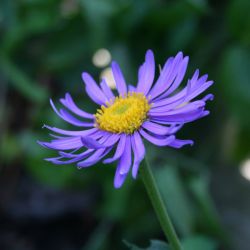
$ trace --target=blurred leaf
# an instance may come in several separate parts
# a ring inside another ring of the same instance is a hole
[[[208,183],[209,178],[206,176],[199,176],[197,177],[193,177],[189,183],[191,191],[193,194],[198,204],[198,209],[200,212],[201,216],[200,220],[201,226],[207,229],[211,234],[216,236],[223,240],[223,241],[227,242],[227,239],[224,231],[219,221],[219,217],[215,208],[211,197],[209,192]]]
[[[4,36],[2,42],[2,49],[8,54],[18,47],[29,37],[33,35],[48,31],[48,30],[53,28],[57,23],[59,19],[58,5],[57,1],[29,1],[21,3],[16,3],[14,4],[15,1],[8,1],[10,2],[14,2],[10,5],[6,5],[6,8],[13,13],[11,17],[4,15],[4,20],[16,20],[11,22],[12,24],[7,31]]]
[[[80,3],[82,8],[82,12],[85,17],[87,22],[89,26],[88,33],[89,38],[91,41],[90,43],[91,49],[98,49],[99,47],[103,47],[103,45],[109,38],[109,23],[110,19],[119,8],[120,2],[121,1],[107,0],[90,0],[92,1],[84,0],[80,0]]]
[[[149,21],[153,23],[155,29],[166,30],[166,28],[173,27],[173,25],[176,25],[186,19],[192,13],[193,9],[191,9],[189,5],[183,1],[174,1],[172,2],[165,2],[164,5],[158,8],[152,9],[151,13],[150,14]]]
[[[123,225],[125,222],[124,233],[128,239],[135,240],[141,237],[144,237],[144,235],[154,235],[160,232],[161,228],[159,227],[159,223],[150,203],[148,207],[141,201],[140,200],[142,192],[139,192],[137,195],[136,192],[130,192],[134,195],[133,199],[136,200],[137,204],[136,205],[130,202],[129,205],[131,213],[127,214],[125,214],[123,220],[122,219]],[[148,199],[149,198],[148,197],[144,197],[143,195],[144,201]],[[145,222],[150,222],[151,223],[147,223]]]
[[[132,60],[130,56],[129,51],[126,47],[126,45],[122,43],[118,43],[120,44],[114,44],[114,46],[110,49],[112,56],[113,60],[117,61],[122,69],[123,69],[122,71],[127,82],[132,83],[130,84],[135,84],[136,80],[136,75],[136,71],[132,71],[134,70],[131,66]],[[134,73],[135,73],[135,74],[131,74]]]
[[[191,234],[193,228],[194,220],[193,210],[186,193],[185,188],[180,177],[176,167],[165,165],[164,167],[157,169],[156,174],[156,180],[163,197],[163,199],[169,211],[172,216],[175,226],[176,225],[177,229],[181,234],[185,236]]]
[[[117,1],[111,0],[94,0],[90,1],[84,0],[80,0],[80,4],[81,3],[83,8],[83,12],[87,15],[88,19],[93,23],[97,23],[101,25],[102,21],[110,17],[124,5],[124,1],[120,1],[116,0]]]
[[[45,88],[43,88],[29,78],[24,72],[19,69],[8,59],[2,55],[0,59],[0,61],[1,69],[6,76],[9,80],[10,85],[11,84],[21,93],[28,99],[36,103],[43,103],[48,98],[48,94]]]
[[[153,8],[155,3],[149,0],[139,0],[135,1],[126,1],[127,6],[124,7],[126,7],[122,13],[118,13],[118,17],[120,21],[119,25],[121,25],[120,29],[124,27],[124,32],[128,32],[136,26],[141,24],[141,22],[143,22],[147,15],[152,9]]]
[[[63,29],[56,32],[55,35],[50,38],[46,49],[45,50],[45,54],[41,61],[44,68],[49,71],[61,71],[60,74],[66,67],[70,71],[69,67],[71,66],[73,68],[78,66],[77,64],[81,63],[81,60],[84,60],[86,56],[89,52],[88,53],[89,48],[86,42],[86,37],[84,34],[84,27],[78,26],[79,19],[74,19],[67,23]],[[73,72],[67,72],[71,74]]]
[[[64,187],[69,186],[70,182],[71,182],[74,175],[74,172],[78,170],[77,169],[71,166],[57,166],[45,161],[44,161],[43,157],[41,158],[29,157],[26,161],[26,166],[29,171],[30,174],[37,179],[41,183],[55,187]]]
[[[187,4],[188,3],[198,11],[201,12],[205,12],[209,9],[208,2],[207,0],[186,0]]]
[[[119,220],[126,214],[128,207],[130,191],[131,189],[130,180],[127,180],[125,185],[121,188],[120,189],[116,189],[113,187],[111,178],[107,179],[105,180],[109,182],[106,182],[103,180],[104,199],[100,209],[101,213],[103,217],[108,218],[112,220]]]
[[[0,146],[0,156],[1,160],[8,162],[8,163],[12,161],[21,153],[21,149],[18,143],[18,141],[16,135],[12,134],[9,134],[5,133],[1,138],[2,140]]]
[[[190,18],[183,20],[183,22],[177,25],[172,27],[172,36],[169,37],[169,46],[172,51],[185,50],[189,44],[190,43],[192,42],[196,33],[198,26],[198,21],[196,18],[192,17],[193,18]]]
[[[250,103],[250,76],[249,72],[250,64],[250,51],[246,48],[238,46],[232,46],[227,48],[224,53],[222,61],[222,66],[220,70],[221,85],[223,94],[227,99],[227,107],[229,107],[230,112],[233,112],[233,115],[239,119],[240,119],[241,123],[249,128],[248,124],[250,123],[249,109]]]
[[[235,140],[233,146],[234,151],[232,152],[231,153],[230,157],[234,156],[239,162],[243,162],[241,161],[249,158],[250,150],[250,138],[249,127],[245,126],[247,127],[241,128],[240,127],[239,131],[237,131],[237,139],[236,143]],[[229,158],[231,159],[233,158]]]
[[[229,26],[234,35],[240,40],[244,43],[249,45],[250,43],[250,17],[249,13],[250,5],[250,1],[248,0],[232,0],[229,5],[228,12],[228,16]]]
[[[17,24],[17,10],[18,5],[17,1],[2,0],[1,2],[0,0],[0,18],[1,26],[2,24],[5,29],[10,29],[16,26]]]
[[[82,249],[83,250],[100,250],[104,249],[105,241],[107,241],[108,236],[110,233],[111,229],[111,225],[110,223],[106,221],[102,221],[97,227],[94,231],[90,237],[87,242]]]
[[[79,170],[72,166],[58,165],[54,165],[48,162],[43,159],[48,156],[48,150],[42,148],[37,142],[37,138],[41,137],[28,131],[23,133],[18,137],[19,141],[18,145],[22,148],[25,160],[25,166],[28,170],[31,175],[41,182],[48,185],[58,187],[64,187],[69,185],[73,177],[75,172]]]
[[[213,240],[209,238],[204,236],[203,236],[198,235],[194,236],[187,238],[182,241],[183,250],[214,250],[218,249],[217,247],[217,243]]]
[[[128,249],[135,250],[170,250],[170,249],[167,244],[167,243],[164,242],[159,240],[150,240],[150,246],[146,248],[141,248],[135,245],[124,240],[124,243],[130,248]]]
[[[30,158],[26,160],[26,165],[28,169],[30,174],[37,179],[41,183],[55,187],[65,187],[69,186],[71,182],[74,175],[74,172],[78,170],[72,166],[57,166],[47,162],[42,159]]]

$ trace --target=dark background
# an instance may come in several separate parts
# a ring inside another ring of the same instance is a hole
[[[50,96],[55,102],[69,91],[81,108],[95,112],[96,108],[87,97],[80,76],[82,71],[88,71],[98,80],[101,72],[110,66],[99,68],[92,63],[92,58],[98,49],[104,48],[109,51],[113,59],[119,62],[128,82],[135,84],[138,66],[142,63],[146,51],[149,47],[154,51],[157,63],[162,65],[167,58],[181,51],[190,56],[188,76],[198,67],[203,75],[207,73],[215,83],[209,91],[215,94],[215,101],[207,103],[211,115],[184,127],[178,134],[179,138],[195,139],[195,145],[178,150],[148,146],[147,155],[154,167],[156,178],[176,228],[187,250],[241,249],[248,250],[250,243],[250,184],[246,177],[250,175],[250,114],[250,0],[217,1],[197,0],[158,1],[141,0],[0,0],[0,204],[0,250],[6,250],[76,250],[126,249],[123,239],[145,248],[151,239],[165,240],[159,225],[140,179],[133,181],[129,178],[120,190],[113,189],[113,178],[115,166],[99,164],[88,169],[78,170],[73,166],[55,166],[44,161],[45,157],[54,156],[53,152],[41,148],[35,140],[48,140],[48,131],[41,128],[44,123],[64,128],[69,128],[53,112],[49,105]]]

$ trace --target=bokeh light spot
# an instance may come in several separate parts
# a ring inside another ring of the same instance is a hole
[[[246,179],[250,181],[250,159],[245,160],[241,165],[240,168],[240,172],[242,176]]]
[[[110,52],[106,49],[103,48],[98,50],[94,53],[92,60],[93,64],[97,67],[104,67],[108,65],[111,61],[111,56]]]
[[[110,67],[105,69],[101,72],[100,78],[102,79],[106,79],[105,80],[108,86],[112,89],[116,89],[116,85],[112,71],[112,70]]]

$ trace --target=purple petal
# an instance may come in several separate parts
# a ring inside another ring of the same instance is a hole
[[[139,71],[139,80],[137,86],[137,92],[141,92],[145,94],[143,95],[147,95],[152,85],[154,80],[155,68],[154,54],[153,53],[151,50],[148,50],[145,57],[145,61]]]
[[[170,126],[169,130],[169,134],[174,134],[183,127],[184,124],[174,124]]]
[[[201,86],[195,90],[193,91],[191,91],[191,93],[186,99],[186,101],[190,101],[191,100],[199,95],[212,85],[215,82],[211,81],[207,81],[209,82],[206,82]]]
[[[94,151],[94,149],[90,149],[82,148],[80,149],[84,149],[84,151],[80,153],[73,153],[79,150],[79,148],[76,149],[70,152],[58,151],[58,154],[63,157],[66,158],[78,158],[86,155],[87,153],[85,152],[90,152],[90,153]]]
[[[174,134],[183,127],[184,123],[181,124],[177,123],[171,123],[167,121],[164,121],[155,119],[151,119],[152,122],[159,124],[167,125],[168,126],[167,129],[168,127],[168,132],[167,134],[169,135]],[[156,134],[158,133],[152,132]]]
[[[112,150],[112,147],[108,148],[102,148],[97,150],[89,157],[85,160],[77,163],[78,168],[87,167],[91,166],[98,162],[99,161]]]
[[[105,147],[109,147],[112,146],[119,140],[120,136],[119,134],[114,134],[107,132],[99,130],[100,134],[100,135],[96,133],[96,134],[90,136],[94,138],[94,139],[98,139],[98,143],[99,143]]]
[[[191,79],[192,84],[193,83],[197,82],[199,75],[199,69],[196,69]]]
[[[169,146],[176,148],[180,148],[184,146],[184,145],[188,145],[188,144],[192,146],[194,142],[191,140],[182,140],[176,139],[170,143]]]
[[[61,115],[55,106],[51,98],[50,100],[50,104],[55,113],[60,117],[63,117]]]
[[[113,74],[116,84],[117,89],[120,95],[124,96],[127,92],[127,88],[125,80],[123,75],[119,66],[116,62],[112,62],[112,70]]]
[[[178,99],[185,98],[184,101],[189,101],[191,100],[203,92],[214,83],[212,81],[206,82],[206,81],[208,77],[207,75],[204,75],[198,79],[198,70],[196,70],[191,80],[188,80],[188,82],[187,87],[186,87],[178,93],[166,99],[166,97],[169,95],[165,93],[159,97],[154,100],[155,106],[159,105],[160,102],[162,107],[163,104],[162,101],[166,103],[163,105],[166,105],[168,103],[172,103],[178,101]]]
[[[153,120],[156,122],[158,122],[164,124],[163,122],[166,121],[166,124],[175,123],[183,123],[190,122],[205,116],[206,114],[207,116],[207,111],[203,111],[205,110],[202,108],[190,112],[184,113],[180,113],[169,115],[161,116],[154,115],[151,120]]]
[[[163,106],[167,106],[166,109],[174,108],[182,103],[188,102],[196,97],[204,91],[214,83],[211,81],[206,82],[207,78],[207,74],[203,76],[198,79],[198,75],[199,71],[197,70],[196,70],[191,80],[188,81],[188,85],[182,90],[178,93],[171,97],[167,98],[164,99],[165,95],[161,95],[160,99],[155,99],[152,107],[152,111],[158,107]],[[212,99],[212,95],[211,94],[201,100],[205,102]]]
[[[160,96],[153,101],[152,109],[162,106],[165,106],[175,104],[179,105],[179,104],[181,100],[181,103],[185,102],[187,97],[191,92],[191,83],[192,82],[188,81],[187,86],[182,90],[178,93],[177,93],[170,97],[165,97],[163,98],[164,95]]]
[[[186,72],[187,67],[189,59],[189,57],[185,57],[181,63],[180,62],[178,73],[177,71],[177,75],[174,81],[170,87],[164,94],[166,96],[170,95],[170,94],[178,88],[182,81]]]
[[[160,73],[160,75],[158,79],[153,87],[150,91],[149,94],[151,98],[157,95],[157,94],[163,87],[163,86],[167,84],[165,80],[169,75],[172,67],[172,62],[173,64],[174,58],[172,57],[170,57],[166,62],[163,68]]]
[[[103,143],[106,147],[108,147],[112,146],[116,143],[117,143],[120,138],[120,135],[118,134],[111,134],[113,135],[109,136],[108,140]]]
[[[73,125],[83,127],[93,127],[94,125],[94,123],[92,122],[84,122],[79,120],[66,111],[67,110],[61,109],[60,112],[58,111],[53,102],[51,98],[50,100],[50,103],[53,109],[57,115],[65,121]]]
[[[102,79],[101,83],[100,84],[102,90],[106,97],[109,101],[114,99],[115,97],[112,91],[108,85],[107,84],[105,80],[106,79]]]
[[[146,132],[142,129],[139,130],[139,131],[142,136],[147,140],[153,144],[157,145],[158,146],[166,146],[170,144],[174,139],[175,141],[175,136],[171,135],[166,137],[160,138],[156,136],[151,135]]]
[[[152,100],[164,92],[169,88],[170,88],[173,83],[173,82],[178,75],[180,72],[183,66],[183,62],[187,60],[185,57],[183,60],[183,53],[181,52],[179,52],[174,59],[170,58],[166,63],[155,85],[149,93],[149,96],[150,94]]]
[[[61,103],[72,112],[79,116],[80,116],[84,118],[90,119],[94,119],[94,118],[93,114],[88,113],[84,111],[77,107],[69,93],[67,93],[66,92],[64,100],[62,97],[60,100]]]
[[[195,72],[190,81],[191,81],[191,88],[193,89],[202,85],[207,81],[208,77],[208,75],[206,74],[200,77],[200,78],[196,76],[198,74]]]
[[[135,132],[131,137],[131,143],[134,154],[134,160],[132,168],[132,175],[134,179],[138,176],[137,175],[140,163],[144,158],[145,154],[145,148],[142,140],[141,137],[137,131],[135,131]]]
[[[124,182],[130,168],[131,162],[131,147],[130,136],[126,136],[126,143],[124,151],[117,166],[114,181],[114,187],[116,188],[120,188]]]
[[[179,103],[179,104],[176,108],[176,104],[174,105],[168,105],[160,107],[157,107],[149,111],[149,115],[155,116],[153,115],[161,116],[170,115],[180,113],[189,112],[204,107],[206,103],[204,101],[200,100],[199,100],[197,101],[196,101],[188,103]],[[181,107],[178,107],[179,106]]]
[[[96,142],[98,143],[102,145],[104,146],[102,147],[107,147],[112,145],[115,144],[114,138],[108,134],[104,133],[99,133],[102,131],[98,131],[98,132],[92,135],[91,137],[93,140],[100,139]],[[82,157],[80,156],[85,155],[85,152],[79,154],[72,154],[78,150],[80,149],[78,148],[76,148],[76,149],[69,153],[67,151],[66,153],[61,151],[59,151],[59,154],[64,157],[69,158]],[[85,145],[81,145],[81,149],[83,146]],[[90,150],[92,150],[91,152],[94,150],[92,149]]]
[[[82,154],[83,152],[79,153],[75,153],[78,152],[81,148],[82,150],[82,147],[78,147],[80,148],[77,148],[69,152],[59,151],[58,152],[59,155],[64,157],[67,158],[73,158],[78,156]],[[86,149],[85,147],[84,150],[85,150],[84,152],[86,152],[85,148]]]
[[[102,136],[104,137],[99,140],[100,145],[101,144],[107,143],[106,144],[105,146],[110,146],[104,148],[98,149],[87,159],[78,163],[77,165],[79,168],[86,167],[93,165],[99,161],[104,157],[112,150],[113,146],[117,141],[119,137],[120,136],[115,134],[112,136],[106,136],[108,135]]]
[[[105,148],[101,148],[103,149],[99,149],[92,152],[95,152],[86,159],[77,163],[77,167],[79,168],[92,166],[93,165],[99,161],[103,156],[104,152],[108,149]]]
[[[80,137],[72,137],[74,138],[70,138],[60,139],[53,140],[50,142],[42,142],[38,141],[39,144],[44,147],[55,150],[67,150],[74,149],[80,147],[81,147],[82,143],[80,139]]]
[[[108,100],[102,91],[94,80],[88,73],[84,72],[82,74],[82,78],[85,83],[86,87],[86,91],[90,97],[93,101],[100,105],[105,104],[106,100],[107,102]]]
[[[73,116],[65,110],[64,109],[60,109],[61,118],[68,122],[69,123],[76,126],[83,127],[94,127],[94,125],[93,121],[91,122],[85,122],[81,121]]]
[[[86,86],[85,90],[88,95],[91,99],[93,101],[97,104],[101,106],[102,105],[104,105],[107,100],[105,98],[105,102],[98,97],[96,93],[94,93],[92,89],[87,87]]]
[[[134,86],[129,84],[128,87],[128,91],[131,92],[136,92],[136,87]]]
[[[206,101],[210,100],[208,101],[212,101],[214,99],[214,95],[213,94],[210,94],[206,95],[206,96],[202,98],[202,101],[206,102]]]
[[[72,131],[60,129],[55,127],[51,127],[47,125],[44,125],[43,128],[46,128],[56,133],[64,135],[73,136],[86,136],[94,133],[98,131],[100,130],[96,128],[89,129],[87,130],[77,131]]]
[[[98,141],[94,139],[89,136],[84,136],[86,137],[81,137],[81,139],[83,146],[84,146],[90,149],[97,149],[106,147],[104,145],[99,143]]]
[[[169,133],[169,127],[166,127],[155,123],[150,121],[145,121],[142,125],[143,128],[153,133],[160,135],[165,135]]]
[[[105,164],[113,162],[119,159],[123,153],[125,148],[126,142],[126,137],[128,137],[124,134],[123,133],[120,137],[120,140],[117,146],[116,151],[113,157],[105,159],[103,162]]]
[[[125,149],[122,155],[118,164],[118,166],[120,169],[120,174],[126,174],[128,173],[131,166],[131,160],[132,162],[131,155],[131,140],[130,136],[126,136],[126,142]]]
[[[120,175],[119,170],[117,167],[114,180],[114,187],[116,188],[120,188],[124,182],[127,176],[127,174],[121,174]]]
[[[61,165],[74,163],[82,160],[90,155],[94,150],[93,149],[89,149],[75,157],[68,160],[61,160],[66,156],[67,156],[66,153],[60,157],[52,158],[48,158],[44,160],[46,160],[53,163],[54,164]],[[69,158],[70,158],[70,157],[66,157]]]

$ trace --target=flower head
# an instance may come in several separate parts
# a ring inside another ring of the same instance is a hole
[[[140,164],[145,155],[144,139],[158,146],[167,146],[175,148],[179,148],[188,144],[193,145],[193,140],[180,140],[175,137],[176,132],[186,123],[190,122],[208,115],[209,111],[205,110],[206,100],[213,100],[213,95],[209,94],[198,100],[193,100],[213,84],[213,81],[207,81],[207,75],[199,76],[199,70],[196,70],[183,89],[179,89],[181,83],[184,77],[188,63],[188,57],[184,57],[181,51],[174,57],[170,57],[166,62],[160,73],[158,78],[154,84],[155,72],[155,65],[153,52],[148,50],[145,57],[145,61],[139,69],[137,86],[127,86],[123,75],[118,64],[114,62],[112,64],[112,70],[116,84],[117,90],[119,95],[115,96],[103,78],[99,86],[89,74],[84,72],[82,76],[87,94],[99,107],[95,114],[88,113],[79,108],[68,93],[60,101],[64,108],[57,110],[51,99],[51,105],[57,115],[67,122],[73,125],[84,129],[73,131],[65,130],[45,125],[44,127],[57,134],[52,134],[53,139],[49,142],[38,142],[43,146],[58,151],[59,157],[45,159],[55,164],[65,164],[76,163],[79,168],[89,167],[102,160],[104,164],[111,163],[118,160],[114,181],[114,185],[117,189],[122,185],[131,169],[133,178],[136,178]],[[104,158],[109,154],[108,158]]]

